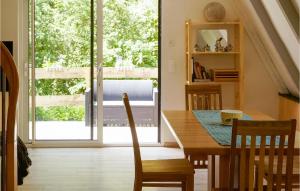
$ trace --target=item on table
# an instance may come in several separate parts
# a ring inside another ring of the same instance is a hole
[[[243,112],[239,110],[221,110],[220,114],[221,116],[223,126],[224,125],[232,125],[233,118],[234,119],[242,119],[243,115]]]

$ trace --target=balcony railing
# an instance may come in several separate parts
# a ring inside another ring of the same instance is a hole
[[[64,67],[60,68],[35,68],[35,80],[44,79],[65,79],[84,78],[86,81],[88,87],[90,87],[90,67],[81,67],[67,68]],[[158,79],[158,68],[123,68],[107,67],[103,67],[103,78],[112,78],[116,79],[117,78],[124,79],[128,78],[143,79]],[[58,95],[36,96],[36,107],[44,106],[42,107],[57,106],[76,106],[80,105],[83,106],[84,102],[85,96],[81,94],[77,94],[73,95]],[[94,70],[94,76],[97,76],[97,70]]]

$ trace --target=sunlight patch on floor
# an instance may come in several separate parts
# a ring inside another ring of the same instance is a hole
[[[91,128],[87,127],[84,122],[78,121],[36,121],[36,140],[89,140],[91,135]],[[103,127],[103,144],[116,144],[131,143],[131,135],[129,127]],[[137,131],[138,137],[140,143],[157,143],[158,139],[158,127],[137,127]],[[97,130],[98,129],[94,128],[94,140],[97,136]],[[30,129],[30,135],[31,135],[31,127]],[[30,140],[32,137],[30,136]]]

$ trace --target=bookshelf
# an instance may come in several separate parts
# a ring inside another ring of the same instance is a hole
[[[243,109],[243,92],[244,67],[243,58],[244,54],[243,41],[243,26],[239,21],[221,22],[195,22],[188,19],[185,24],[185,52],[186,74],[186,84],[203,83],[211,84],[215,83],[224,84],[231,84],[234,88],[234,104],[236,109]],[[221,49],[215,49],[216,40],[220,37],[215,36],[215,34],[221,35],[223,42]],[[209,49],[205,49],[205,43],[209,44]],[[230,49],[225,48],[230,44],[231,45]],[[206,37],[205,41],[202,40]]]

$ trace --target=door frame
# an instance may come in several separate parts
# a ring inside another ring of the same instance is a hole
[[[97,123],[97,140],[52,140],[54,141],[41,140],[29,141],[29,94],[28,90],[30,69],[28,65],[28,57],[29,37],[29,0],[26,1],[21,1],[24,3],[18,7],[22,7],[20,17],[22,22],[19,23],[20,29],[20,34],[22,45],[22,53],[21,55],[24,61],[23,66],[19,68],[21,72],[20,73],[20,79],[25,79],[21,81],[24,88],[20,93],[19,114],[18,118],[19,130],[19,135],[29,147],[80,147],[92,147],[115,146],[132,146],[129,144],[103,144],[103,123]],[[97,9],[96,19],[97,25],[97,63],[92,70],[97,69],[97,75],[96,77],[98,86],[97,87],[98,102],[103,103],[103,94],[102,96],[103,83],[102,79],[103,73],[102,67],[103,59],[103,0],[89,0],[92,2],[96,1]],[[161,112],[161,43],[162,39],[161,35],[162,25],[162,0],[158,0],[158,114],[158,132],[157,143],[151,144],[141,144],[141,146],[160,146],[162,145]],[[97,121],[103,121],[103,109],[100,108],[100,103],[97,106]],[[93,11],[90,12],[94,15]],[[36,0],[30,0],[34,2]],[[92,83],[93,78],[91,78]]]

